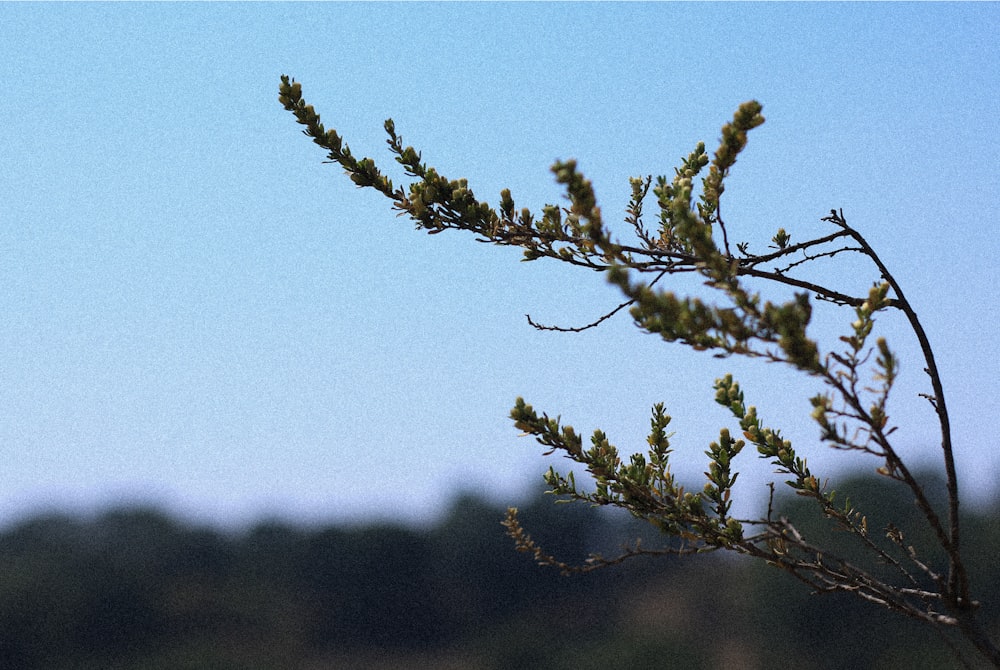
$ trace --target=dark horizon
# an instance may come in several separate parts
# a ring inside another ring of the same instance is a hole
[[[65,517],[38,518],[0,532],[0,666],[25,670],[137,670],[183,668],[190,670],[285,670],[351,668],[370,670],[424,666],[472,670],[517,667],[585,670],[610,667],[655,668],[668,658],[692,668],[715,668],[736,653],[742,669],[755,670],[810,660],[810,667],[834,670],[883,667],[946,668],[955,660],[941,640],[911,620],[847,595],[817,596],[782,572],[732,555],[642,557],[592,573],[565,577],[518,552],[499,524],[503,509],[471,496],[457,499],[436,525],[420,528],[397,524],[309,527],[262,522],[237,534],[181,524],[153,509],[118,510],[87,521]],[[553,555],[577,565],[593,550],[609,557],[641,534],[645,548],[655,548],[658,535],[638,520],[593,513],[582,505],[553,505],[549,496],[538,496],[520,509],[523,526]],[[995,508],[986,515],[966,514],[967,557],[978,590],[986,595],[1000,593],[1000,537]],[[913,505],[888,495],[878,512],[896,520],[904,529],[917,522]],[[880,490],[880,480],[871,477],[845,482],[862,498]],[[984,621],[1000,624],[1000,602],[983,602]],[[791,495],[784,510],[800,519],[809,502]],[[826,523],[807,516],[800,529],[814,536]],[[916,532],[908,538],[921,550],[925,538]],[[710,633],[724,625],[726,644]]]

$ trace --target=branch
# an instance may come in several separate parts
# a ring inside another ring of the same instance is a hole
[[[820,298],[827,300],[836,304],[858,307],[864,303],[865,298],[850,296],[814,283],[796,279],[779,273],[741,267],[738,272],[742,275],[766,279],[782,284],[805,289],[815,294]],[[891,306],[897,306],[891,298],[887,303]]]
[[[633,304],[636,300],[630,299],[620,304],[612,310],[592,322],[580,327],[569,327],[551,326],[540,324],[534,321],[529,313],[525,315],[529,324],[537,330],[548,331],[553,331],[567,333],[578,333],[597,326],[613,316],[622,309]]]
[[[569,327],[549,326],[536,323],[529,314],[525,315],[530,325],[538,330],[547,331],[552,331],[568,333],[578,333],[597,326],[613,316],[621,310],[635,303],[634,297],[622,303],[610,311],[589,324],[579,327]],[[668,272],[664,270],[648,284],[652,286],[664,276]]]
[[[750,265],[755,265],[763,263],[767,263],[785,257],[798,251],[807,249],[815,246],[825,244],[850,234],[845,231],[839,231],[823,237],[788,246],[775,252],[763,255],[750,255],[743,261]]]
[[[583,565],[572,565],[559,560],[544,551],[520,525],[517,508],[513,507],[508,509],[505,519],[500,524],[506,528],[506,534],[515,541],[516,551],[532,554],[537,564],[558,569],[562,575],[581,574],[620,564],[634,557],[642,556],[689,555],[703,550],[687,547],[672,548],[668,547],[651,550],[642,548],[640,539],[636,539],[635,545],[623,547],[622,554],[614,558],[607,559],[598,554],[591,554]]]
[[[893,289],[900,309],[904,312],[917,338],[927,366],[925,370],[930,378],[934,394],[933,406],[938,416],[941,430],[941,446],[944,456],[949,504],[949,515],[950,535],[945,545],[949,558],[949,589],[954,599],[952,606],[960,610],[969,607],[969,591],[968,578],[960,556],[960,531],[958,483],[951,438],[950,421],[945,401],[943,385],[930,342],[914,309],[905,296],[899,284],[877,254],[860,233],[848,225],[841,211],[831,210],[830,216],[823,219],[838,225],[856,241],[877,266],[882,276]],[[930,510],[930,506],[923,494],[922,489],[914,482],[911,486],[922,509]]]

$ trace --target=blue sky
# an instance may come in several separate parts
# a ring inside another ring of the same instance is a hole
[[[296,76],[328,125],[340,129],[356,153],[388,160],[381,128],[385,117],[445,175],[467,177],[477,194],[495,201],[503,187],[534,208],[561,197],[547,169],[556,158],[574,157],[594,183],[607,220],[621,218],[630,176],[666,173],[702,139],[713,149],[721,126],[744,99],[760,99],[766,118],[733,172],[722,206],[737,236],[761,248],[780,225],[799,240],[828,231],[820,216],[838,206],[894,268],[935,344],[949,397],[964,491],[974,500],[989,494],[1000,462],[995,332],[998,322],[998,115],[1000,7],[996,4],[6,4],[0,5],[0,69],[6,86],[0,113],[0,433],[0,523],[41,508],[93,509],[122,502],[153,501],[195,518],[239,524],[266,514],[309,520],[431,515],[461,486],[513,501],[547,467],[536,444],[518,436],[506,416],[517,395],[586,432],[601,426],[624,451],[642,447],[651,403],[663,401],[674,418],[676,470],[697,485],[706,446],[730,420],[711,400],[713,379],[732,370],[769,424],[783,426],[817,471],[830,472],[852,460],[817,447],[806,398],[817,388],[777,367],[696,355],[638,332],[624,315],[580,336],[535,332],[522,315],[561,325],[584,324],[621,301],[597,274],[547,263],[520,264],[518,252],[479,244],[458,234],[424,236],[373,194],[355,190],[276,102],[279,74]],[[905,453],[935,466],[939,461],[915,344],[901,323],[887,317],[880,323],[903,359],[904,376],[892,407]],[[772,468],[745,455],[744,495],[759,501]],[[837,282],[862,288],[876,277],[866,267],[847,263],[829,267]]]

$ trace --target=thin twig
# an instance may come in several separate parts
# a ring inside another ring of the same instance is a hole
[[[531,326],[539,330],[569,333],[578,333],[597,326],[614,315],[622,309],[634,303],[636,299],[631,299],[620,304],[612,310],[591,323],[578,327],[570,327],[552,326],[540,324],[534,321],[530,314],[525,314],[528,322]]]
[[[624,308],[633,304],[636,300],[633,298],[622,303],[609,312],[603,315],[596,320],[586,325],[578,327],[571,327],[551,326],[540,324],[534,321],[529,314],[525,314],[529,324],[533,327],[539,330],[546,331],[565,332],[578,333],[597,326],[611,317]],[[650,288],[668,272],[664,270],[655,278],[649,284]]]

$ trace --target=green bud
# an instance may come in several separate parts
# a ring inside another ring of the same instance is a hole
[[[772,239],[772,242],[780,249],[785,249],[788,245],[789,240],[790,242],[790,235],[786,232],[784,228],[779,228],[776,234]]]

